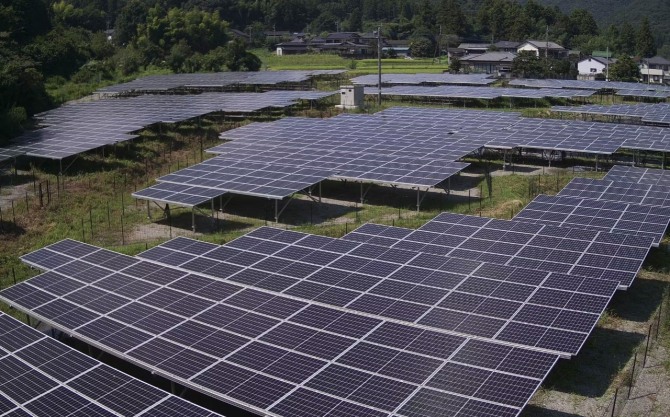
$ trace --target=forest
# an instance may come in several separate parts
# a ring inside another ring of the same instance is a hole
[[[0,10],[0,143],[19,133],[33,114],[53,107],[67,99],[82,95],[81,91],[67,91],[77,85],[116,82],[141,74],[170,71],[176,72],[260,70],[261,61],[247,49],[254,47],[272,48],[277,39],[265,37],[267,30],[320,34],[336,31],[371,31],[381,25],[383,35],[390,39],[408,39],[430,44],[426,51],[435,51],[434,44],[457,46],[461,42],[539,39],[548,39],[585,54],[598,50],[609,49],[616,56],[651,56],[668,50],[664,36],[654,32],[645,17],[634,25],[628,22],[601,27],[589,11],[578,8],[564,12],[556,6],[547,6],[535,0],[521,2],[512,0],[146,0],[3,0]],[[251,46],[231,35],[231,28],[250,34]]]

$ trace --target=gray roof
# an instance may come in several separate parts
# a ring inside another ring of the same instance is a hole
[[[538,40],[529,40],[524,43],[520,45],[519,46],[519,47],[526,43],[530,44],[534,46],[539,49],[547,49],[547,45],[550,50],[554,49],[561,50],[565,49],[565,48],[558,44],[553,42],[542,41]]]
[[[579,62],[583,62],[587,60],[592,60],[600,63],[604,65],[610,65],[616,62],[616,59],[610,59],[608,60],[607,58],[594,56],[590,56],[590,57],[584,59]]]
[[[516,54],[509,52],[499,52],[490,52],[479,54],[468,55],[460,59],[463,62],[511,62],[516,56]]]
[[[487,49],[489,48],[491,44],[489,43],[461,43],[458,47],[458,48],[465,49]]]
[[[505,49],[512,48],[516,49],[517,48],[522,44],[521,42],[511,41],[499,41],[495,43],[494,42],[494,46],[501,49]]]
[[[655,56],[655,57],[644,59],[644,61],[650,64],[657,65],[670,65],[670,61],[660,56]]]

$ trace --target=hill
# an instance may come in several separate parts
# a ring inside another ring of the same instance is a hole
[[[535,0],[542,5],[556,6],[562,11],[568,13],[577,8],[587,9],[593,16],[602,30],[611,24],[618,25],[626,21],[637,26],[644,16],[648,17],[660,53],[662,45],[666,45],[666,56],[670,50],[670,2],[666,0],[585,0]]]

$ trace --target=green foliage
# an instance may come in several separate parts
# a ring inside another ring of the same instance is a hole
[[[67,77],[76,72],[80,67],[86,63],[91,56],[90,45],[91,34],[87,31],[77,28],[73,28],[57,27],[46,35],[38,37],[34,42],[25,49],[27,53],[35,62],[39,63],[41,69],[45,75],[59,75]]]
[[[521,51],[513,61],[511,70],[514,75],[524,78],[528,78],[541,77],[544,73],[543,65],[537,55],[531,51]]]
[[[609,67],[609,78],[613,81],[626,81],[635,82],[640,80],[640,69],[630,56],[626,55],[622,55],[617,61]]]
[[[430,39],[423,37],[418,37],[411,40],[409,46],[409,51],[412,57],[418,57],[416,58],[427,57],[434,57],[434,46]]]
[[[226,65],[230,71],[256,71],[260,70],[262,64],[259,58],[255,55],[247,51],[244,43],[238,40],[234,40],[229,43],[224,53]]]
[[[453,73],[459,73],[462,67],[461,62],[458,58],[455,57],[450,59],[449,70]]]
[[[649,20],[645,17],[642,22],[640,27],[637,33],[636,40],[636,52],[640,57],[644,57],[648,58],[656,55],[656,48],[654,40],[649,24]]]

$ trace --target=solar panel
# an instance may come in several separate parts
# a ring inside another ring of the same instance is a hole
[[[213,417],[219,415],[188,402],[116,370],[59,342],[5,314],[0,311],[0,413],[4,416],[28,415],[41,417],[62,416],[136,416],[185,415],[203,417]]]
[[[424,252],[441,262],[445,256],[559,273],[617,281],[621,288],[627,288],[633,281],[653,243],[653,238],[645,237],[525,223],[521,221],[500,220],[448,213],[443,213],[416,230],[377,225],[364,225],[343,237],[347,240],[385,245],[394,248]]]
[[[555,196],[539,195],[515,216],[513,220],[519,220],[524,222],[591,230],[599,230],[608,232],[652,237],[654,246],[658,247],[670,222],[670,212],[662,207],[640,205],[562,196]]]
[[[315,168],[307,167],[295,167],[272,163],[257,162],[240,159],[231,159],[218,157],[207,160],[195,165],[158,178],[161,188],[176,186],[180,189],[194,186],[207,192],[211,195],[220,195],[227,192],[231,193],[276,199],[281,199],[318,183],[332,175],[333,171],[314,164]],[[144,196],[150,199],[160,201],[153,197],[153,191],[142,190]],[[212,200],[208,197],[205,201]]]
[[[670,87],[659,85],[652,85],[634,82],[623,82],[580,80],[539,79],[514,79],[509,82],[509,85],[536,88],[568,88],[594,90],[624,90],[641,92],[648,91],[670,91]]]
[[[67,240],[28,255],[28,259],[40,258],[56,269],[0,292],[0,298],[72,335],[188,387],[251,410],[273,416],[328,415],[413,416],[426,406],[427,398],[444,408],[448,403],[454,415],[465,416],[481,410],[495,410],[496,415],[517,416],[557,360],[557,355],[434,331],[306,302],[237,284],[192,274]],[[480,379],[465,386],[451,383],[458,375],[479,375]],[[197,253],[210,248],[206,243],[185,249]]]
[[[617,288],[618,282],[495,265],[487,263],[432,257],[406,250],[381,248],[377,245],[356,243],[292,232],[290,240],[283,231],[264,227],[222,246],[204,244],[194,240],[180,238],[154,248],[138,256],[165,265],[169,265],[214,277],[224,277],[227,281],[245,284],[305,300],[349,309],[376,316],[489,339],[558,351],[565,355],[573,355],[577,353]]]
[[[639,122],[665,126],[670,125],[670,104],[666,103],[637,103],[637,104],[589,105],[584,105],[576,107],[572,106],[556,106],[552,107],[552,111],[564,113],[570,113],[586,115],[605,116],[616,118],[617,121],[626,122],[630,120],[634,120]],[[624,92],[620,91],[618,95],[626,95]],[[633,96],[641,92],[633,92]],[[659,92],[649,92],[655,95]],[[667,95],[669,93],[661,93]]]
[[[333,96],[333,92],[283,91],[262,93],[206,93],[195,95],[151,95],[121,99],[110,99],[70,104],[38,115],[42,129],[23,134],[14,140],[15,145],[7,149],[3,152],[25,153],[29,156],[53,159],[61,159],[104,146],[118,143],[136,138],[132,133],[157,123],[171,123],[180,122],[214,112],[241,113],[249,113],[272,107],[286,107],[291,106],[301,99],[317,99]]]
[[[389,96],[399,96],[420,98],[423,97],[427,98],[462,99],[475,99],[490,100],[499,99],[504,97],[534,99],[555,98],[562,98],[571,99],[579,97],[588,97],[596,93],[594,91],[545,88],[543,89],[529,89],[513,88],[491,87],[472,87],[445,85],[447,86],[404,86],[386,87],[382,89],[382,95]],[[373,95],[378,94],[378,89],[370,87],[365,89],[365,95]]]
[[[0,162],[2,162],[13,159],[24,154],[24,152],[19,150],[4,148],[0,148]]]
[[[382,74],[382,86],[393,85],[417,85],[421,84],[430,85],[488,85],[497,81],[488,74],[451,74],[445,73],[439,74],[421,73],[415,74]],[[353,84],[360,84],[368,86],[378,86],[378,75],[372,74],[351,78]]]
[[[172,204],[188,207],[194,207],[209,201],[226,193],[225,192],[209,188],[189,186],[185,185],[169,183],[160,183],[141,190],[137,191],[131,195],[135,198]]]
[[[131,93],[146,93],[176,90],[182,91],[186,90],[199,91],[214,89],[220,89],[228,87],[251,86],[262,86],[274,88],[280,87],[284,84],[295,83],[304,83],[314,78],[343,74],[346,70],[308,70],[304,71],[271,71],[249,72],[230,72],[208,73],[154,75],[137,79],[130,82],[101,88],[95,93],[108,94]]]
[[[666,207],[670,207],[670,186],[662,185],[641,184],[630,182],[591,179],[583,178],[574,178],[557,194],[560,196],[567,196],[600,200],[646,205]]]
[[[619,182],[630,182],[640,184],[645,184],[653,186],[670,186],[670,171],[659,169],[635,167],[630,166],[614,165],[608,172],[603,179]]]

